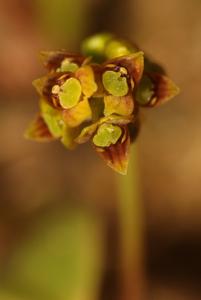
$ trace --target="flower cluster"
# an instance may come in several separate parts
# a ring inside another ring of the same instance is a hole
[[[119,42],[120,46],[114,45],[118,51],[118,55],[106,56],[104,60],[100,63],[94,62],[94,56],[85,56],[69,53],[64,50],[41,53],[42,60],[47,72],[46,76],[36,80],[33,83],[40,97],[40,111],[27,130],[25,136],[28,138],[40,141],[59,140],[69,149],[73,149],[77,145],[90,141],[98,154],[105,160],[108,165],[116,171],[122,174],[126,174],[128,165],[130,144],[134,141],[138,133],[140,124],[139,115],[139,108],[143,106],[152,107],[160,104],[170,99],[178,93],[178,89],[175,85],[165,74],[162,70],[158,71],[158,67],[144,58],[144,53],[138,49],[121,53],[122,46]],[[114,44],[114,38],[109,41]]]

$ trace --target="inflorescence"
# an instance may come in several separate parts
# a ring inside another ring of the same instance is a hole
[[[151,62],[141,50],[125,41],[121,40],[110,34],[98,34],[85,40],[82,46],[82,55],[67,52],[66,50],[42,52],[41,57],[48,74],[43,77],[32,82],[40,96],[39,113],[30,125],[25,134],[26,137],[37,141],[45,141],[58,140],[69,149],[73,149],[78,145],[90,141],[96,151],[106,162],[112,168],[119,173],[126,174],[128,165],[130,144],[136,139],[140,126],[139,107],[155,107],[171,99],[179,93],[179,89],[166,75],[164,70],[157,64]]]

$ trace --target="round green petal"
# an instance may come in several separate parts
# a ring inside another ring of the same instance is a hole
[[[102,124],[98,129],[97,133],[96,134],[93,138],[93,142],[96,146],[101,147],[108,147],[112,144],[116,144],[122,133],[122,131],[120,127],[119,126],[115,126],[111,124]]]
[[[102,79],[103,81],[104,88],[111,94],[114,96],[125,96],[128,92],[129,88],[128,87],[127,80],[125,77],[121,77],[121,73],[119,72],[110,71],[106,71],[103,75]]]
[[[139,104],[144,105],[148,104],[152,98],[154,94],[153,87],[154,89],[154,86],[151,80],[146,76],[144,76],[141,81],[139,86],[138,87],[136,94],[136,100]]]
[[[59,97],[60,103],[63,108],[68,109],[73,107],[79,102],[82,91],[81,85],[79,81],[78,80],[74,78],[69,78],[61,87],[61,89],[58,95]]]
[[[69,61],[69,59],[64,59],[61,64],[61,67],[56,70],[59,72],[76,72],[79,68],[77,64]]]

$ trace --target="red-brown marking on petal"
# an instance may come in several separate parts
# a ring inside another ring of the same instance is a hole
[[[68,79],[71,77],[73,77],[71,73],[67,72],[64,74],[65,73],[61,73],[57,72],[59,73],[50,74],[48,75],[43,87],[42,92],[43,97],[47,100],[47,102],[55,108],[58,109],[62,109],[62,107],[59,100],[58,95],[52,93],[52,88],[57,85],[60,86]]]
[[[152,81],[154,85],[154,95],[152,99],[147,105],[147,106],[151,107],[160,105],[168,101],[177,95],[178,95],[180,90],[179,89],[176,85],[171,79],[164,75],[162,75],[158,73],[148,73],[148,75]]]
[[[63,60],[67,58],[71,62],[78,64],[80,66],[85,62],[86,58],[86,57],[80,55],[75,53],[70,53],[64,50],[60,50],[58,51],[43,51],[40,56],[45,67],[49,71],[55,71],[60,67]]]
[[[33,120],[28,128],[25,133],[25,138],[41,142],[45,142],[54,140],[55,139],[50,132],[46,124],[43,119],[40,115],[37,115],[35,119]]]
[[[117,172],[123,175],[127,175],[128,162],[129,158],[130,138],[128,130],[124,127],[125,133],[123,134],[127,137],[123,139],[123,138],[114,145],[112,145],[108,147],[103,148],[95,147],[96,151],[99,155],[107,164],[110,167]]]
[[[126,68],[127,71],[130,76],[134,81],[137,84],[140,80],[142,76],[144,69],[144,53],[141,51],[128,55],[119,57],[111,60],[105,63],[105,66],[109,65],[107,64],[112,64]]]

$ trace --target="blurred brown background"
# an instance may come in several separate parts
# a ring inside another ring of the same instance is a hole
[[[19,251],[24,251],[20,245],[30,239],[35,228],[39,228],[36,235],[40,236],[42,224],[58,224],[61,212],[67,214],[62,220],[68,219],[68,211],[80,211],[83,219],[94,218],[101,223],[100,244],[107,248],[107,233],[115,230],[116,193],[114,173],[104,165],[87,145],[79,148],[73,152],[68,152],[59,143],[39,144],[24,140],[23,133],[32,116],[37,110],[37,96],[31,85],[32,80],[44,73],[38,59],[38,54],[41,49],[56,49],[64,47],[72,51],[79,51],[79,45],[83,38],[94,32],[108,30],[134,41],[147,53],[164,65],[170,76],[181,87],[181,95],[163,107],[143,111],[143,125],[138,141],[141,189],[144,209],[147,273],[150,300],[200,300],[201,264],[201,115],[201,0],[172,0],[168,1],[150,0],[37,0],[33,1],[21,0],[0,0],[0,118],[1,138],[0,162],[0,258],[2,285],[2,295],[0,299],[46,299],[45,293],[39,279],[36,283],[32,277],[29,282],[35,282],[35,286],[30,288],[32,296],[28,297],[30,290],[23,291],[25,271],[16,273],[21,261]],[[104,299],[117,299],[109,295],[110,288],[108,284],[102,286]],[[63,292],[62,296],[55,296],[53,299],[66,299]],[[54,291],[56,295],[61,288],[58,284]],[[112,268],[112,262],[108,259],[108,269]],[[52,243],[58,243],[53,234]],[[87,220],[86,231],[91,227]],[[39,289],[39,295],[31,290]],[[82,300],[78,295],[77,300]]]

